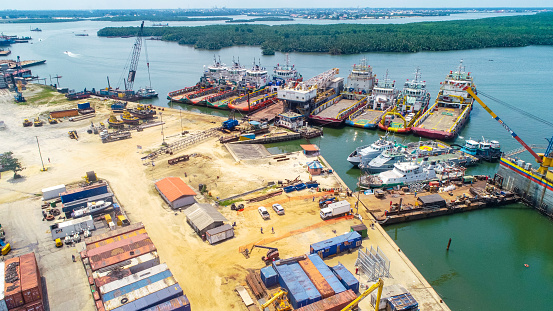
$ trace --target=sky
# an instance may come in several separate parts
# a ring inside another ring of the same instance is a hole
[[[251,0],[135,0],[32,0],[17,1],[3,0],[0,9],[37,10],[80,9],[163,9],[180,8],[184,9],[220,7],[235,8],[304,8],[308,7],[313,8],[352,7],[396,8],[415,7],[420,8],[479,7],[553,7],[552,0],[534,0],[522,1],[506,0],[502,1],[496,0],[474,0],[454,1],[432,0],[388,0],[384,1],[354,0],[337,1],[333,0],[285,0],[273,1]]]

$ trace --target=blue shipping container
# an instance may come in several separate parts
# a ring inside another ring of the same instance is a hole
[[[261,269],[260,273],[262,281],[267,288],[271,287],[277,284],[278,284],[278,276],[276,272],[272,266],[268,266],[266,267]]]
[[[316,254],[312,254],[308,256],[308,257],[327,282],[332,288],[336,294],[346,291],[346,288],[322,259]]]
[[[103,194],[108,192],[107,188],[107,184],[103,184],[103,185],[97,187],[86,189],[81,190],[81,191],[69,193],[64,195],[62,194],[60,197],[63,204],[68,203],[77,200],[86,198],[92,196]]]
[[[299,183],[301,184],[295,185],[296,190],[298,191],[302,190],[306,188],[306,184],[303,183]]]
[[[86,109],[90,108],[90,103],[88,102],[84,102],[86,103],[78,103],[78,109]]]
[[[321,295],[315,286],[311,281],[305,272],[298,263],[292,263],[288,265],[293,274],[295,278],[300,284],[303,288],[309,298],[309,304],[313,303],[322,299]]]
[[[145,311],[191,311],[191,307],[188,299],[185,294],[184,296],[179,297],[163,303],[156,306],[145,309]]]
[[[326,240],[317,243],[311,244],[310,249],[310,254],[319,254],[323,258],[330,256],[361,246],[362,242],[362,238],[360,234],[354,231]]]
[[[122,287],[110,292],[106,293],[102,296],[103,302],[108,301],[136,290],[151,284],[155,282],[160,281],[173,276],[169,269],[162,272],[141,280]]]
[[[286,186],[288,187],[284,187],[283,189],[285,193],[287,193],[292,192],[296,190],[296,187],[294,186]]]
[[[179,284],[175,284],[173,285],[131,302],[113,310],[116,311],[140,311],[152,307],[179,297],[183,295],[183,292]]]
[[[336,276],[342,283],[347,289],[352,289],[355,293],[359,293],[359,282],[353,274],[344,266],[340,263],[339,264],[331,268]]]
[[[309,298],[307,294],[303,288],[300,284],[296,279],[289,266],[285,265],[279,265],[281,266],[274,265],[275,269],[279,276],[279,283],[281,287],[285,288],[288,292],[288,297],[294,309],[307,305],[309,302]]]

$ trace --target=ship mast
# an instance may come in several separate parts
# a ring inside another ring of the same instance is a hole
[[[132,91],[138,65],[142,43],[143,30],[144,26],[144,22],[143,20],[133,47],[132,55],[129,70],[128,76],[125,85],[126,91]]]

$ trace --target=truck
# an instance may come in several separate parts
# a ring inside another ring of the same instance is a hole
[[[345,201],[341,201],[333,203],[327,205],[327,207],[321,209],[320,212],[320,216],[323,220],[344,215],[350,212],[351,206],[349,202],[344,200]]]

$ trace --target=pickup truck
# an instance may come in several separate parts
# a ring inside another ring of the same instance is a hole
[[[327,207],[321,209],[320,212],[320,216],[323,220],[344,215],[350,212],[351,206],[349,202],[344,200],[337,202],[328,204]]]

